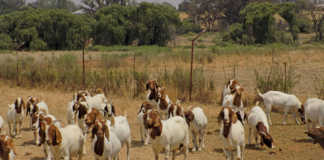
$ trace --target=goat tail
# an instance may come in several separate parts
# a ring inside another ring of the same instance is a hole
[[[263,100],[264,96],[263,95],[257,87],[256,90],[256,91],[259,97],[260,96]]]

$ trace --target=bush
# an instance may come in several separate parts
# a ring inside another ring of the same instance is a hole
[[[200,25],[198,24],[194,24],[191,19],[185,19],[177,29],[177,33],[180,34],[186,34],[191,32],[194,33],[198,33],[202,31],[200,30],[202,30]]]
[[[31,41],[30,45],[30,49],[33,50],[45,50],[47,48],[47,44],[42,40],[40,39],[36,39],[32,41]]]
[[[303,33],[311,33],[312,31],[312,24],[311,20],[306,17],[301,17],[297,19],[297,24],[300,32]]]
[[[253,43],[254,39],[246,35],[243,28],[243,24],[238,23],[234,23],[236,24],[232,24],[229,28],[229,31],[225,33],[224,37],[223,35],[223,40],[226,41],[230,41],[241,44],[245,44],[244,45]]]
[[[315,76],[313,80],[314,82],[316,94],[318,97],[318,98],[323,99],[324,99],[324,79],[323,77]]]
[[[270,90],[281,91],[288,93],[292,90],[299,81],[300,76],[295,72],[295,70],[294,66],[288,65],[286,69],[287,69],[285,74],[285,70],[284,65],[282,65],[278,63],[273,63],[266,69],[262,72],[258,69],[255,70],[256,86],[262,93],[266,92]]]
[[[13,49],[14,45],[13,47],[13,43],[11,37],[9,35],[0,33],[0,43],[1,41],[0,45],[0,49],[7,49],[5,50]]]
[[[276,41],[277,42],[283,43],[286,44],[292,44],[294,43],[293,36],[292,37],[291,33],[289,33],[282,31],[277,31],[275,35]]]

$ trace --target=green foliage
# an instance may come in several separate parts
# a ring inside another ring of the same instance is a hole
[[[178,12],[172,7],[165,5],[155,4],[143,2],[139,6],[136,11],[136,16],[133,20],[138,23],[136,23],[135,27],[138,31],[138,35],[139,45],[149,45],[156,44],[162,46],[166,45],[168,40],[172,38],[173,34],[170,29],[170,28],[178,26],[180,23]]]
[[[1,41],[0,45],[0,49],[6,49],[4,50],[11,49],[13,48],[13,45],[11,37],[9,35],[2,33],[0,33],[0,43]]]
[[[298,40],[298,34],[297,34],[299,31],[297,20],[297,10],[296,5],[295,3],[287,2],[288,3],[283,3],[279,5],[279,12],[280,16],[282,16],[289,24],[289,30],[291,33],[294,42]]]
[[[93,19],[86,16],[74,15],[64,10],[56,10],[26,9],[28,10],[14,12],[1,16],[0,17],[0,33],[4,33],[8,34],[15,43],[20,44],[24,44],[25,48],[28,49],[38,50],[39,49],[52,49],[56,50],[61,49],[80,49],[82,46],[84,41],[90,35],[92,27],[90,25],[94,23]]]
[[[251,43],[248,37],[244,32],[243,27],[243,25],[239,23],[235,23],[233,24],[229,27],[229,31],[225,33],[224,37],[223,35],[223,40],[226,41],[230,41],[241,44],[247,44]]]
[[[115,5],[111,5],[113,6],[106,7],[101,9],[97,12],[95,17],[97,21],[96,24],[95,35],[97,35],[95,39],[96,44],[105,45],[120,45],[125,44],[127,45],[131,43],[135,38],[135,33],[134,24],[132,24],[131,19],[132,14],[136,12],[134,7]]]
[[[138,7],[130,6],[112,5],[98,10],[95,16],[96,22],[94,35],[96,44],[103,45],[127,45],[132,44],[136,39],[139,45],[157,45],[162,46],[166,45],[169,40],[172,39],[175,33],[175,29],[180,23],[179,17],[177,11],[172,7],[168,5],[155,4],[147,3],[141,3]]]
[[[240,13],[244,20],[243,21],[243,27],[248,36],[253,36],[254,40],[255,38],[255,43],[262,43],[262,44],[274,42],[275,39],[274,34],[275,30],[274,25],[274,19],[273,15],[274,15],[276,11],[276,7],[272,4],[267,2],[261,3],[254,2],[249,4],[240,12]]]
[[[182,23],[177,29],[177,33],[180,34],[186,34],[191,32],[192,33],[197,33],[201,32],[202,29],[200,25],[198,24],[194,24],[191,19],[185,19]]]
[[[306,17],[299,17],[301,18],[297,18],[297,24],[298,28],[301,33],[311,33],[312,31],[312,23],[310,19]]]

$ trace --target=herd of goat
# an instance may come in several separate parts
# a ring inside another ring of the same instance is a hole
[[[21,127],[26,118],[34,134],[35,145],[42,146],[47,160],[64,158],[64,160],[70,160],[74,155],[79,159],[90,150],[94,155],[96,159],[118,159],[121,148],[126,145],[126,158],[130,160],[131,132],[126,115],[116,115],[114,104],[110,103],[101,89],[97,89],[92,95],[87,91],[83,90],[75,93],[72,100],[68,105],[67,112],[67,119],[68,125],[62,127],[60,121],[50,114],[46,103],[35,97],[30,96],[24,101],[20,96],[9,106],[6,120],[9,128],[8,135],[0,135],[0,159],[7,160],[15,160],[15,148],[13,140],[16,137],[21,137]],[[291,110],[298,125],[301,121],[307,124],[307,134],[324,148],[324,101],[316,98],[310,98],[303,105],[296,96],[277,91],[269,91],[263,94],[258,90],[254,101],[255,105],[247,114],[246,107],[246,101],[244,97],[244,90],[237,80],[229,80],[225,86],[222,95],[222,108],[218,116],[218,121],[220,125],[220,135],[224,143],[223,150],[227,159],[234,159],[233,148],[237,153],[236,158],[243,160],[245,147],[245,136],[244,125],[249,128],[248,143],[251,144],[251,137],[253,133],[256,145],[265,145],[270,148],[274,148],[273,139],[270,134],[271,118],[270,114],[273,106],[281,108],[284,112],[284,125],[287,121],[287,113]],[[164,151],[166,160],[170,155],[174,159],[177,151],[184,153],[184,159],[188,159],[190,136],[193,144],[192,152],[204,150],[205,144],[205,137],[208,120],[201,107],[191,107],[185,110],[181,105],[182,99],[177,99],[176,103],[172,103],[166,92],[165,88],[159,86],[156,80],[149,80],[145,86],[148,91],[147,98],[142,104],[137,114],[137,118],[140,125],[140,136],[144,145],[151,144],[156,160],[159,158],[159,153]],[[85,145],[89,133],[92,142],[91,148]],[[0,129],[4,127],[4,120],[0,115]],[[264,110],[258,105],[259,101],[264,103]]]

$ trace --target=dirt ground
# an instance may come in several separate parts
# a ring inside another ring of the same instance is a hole
[[[247,145],[244,155],[245,159],[260,160],[272,159],[283,160],[319,160],[324,159],[324,152],[318,144],[313,144],[312,142],[304,133],[306,127],[305,125],[299,126],[296,125],[291,115],[289,115],[288,125],[284,126],[282,124],[283,115],[278,113],[273,113],[272,118],[273,126],[271,126],[270,133],[274,139],[276,149],[261,148],[257,148],[253,145]],[[25,98],[31,95],[38,97],[43,100],[48,104],[50,113],[54,115],[65,124],[66,122],[66,112],[67,104],[72,98],[72,93],[54,90],[51,91],[38,89],[11,87],[1,81],[0,86],[0,114],[5,120],[8,108],[8,104],[10,104],[19,96]],[[139,126],[136,120],[136,114],[143,100],[139,99],[135,100],[118,97],[108,97],[114,100],[113,102],[117,108],[117,114],[127,112],[128,118],[131,128],[132,140],[131,155],[131,159],[135,160],[149,160],[153,159],[153,153],[150,145],[144,146],[140,143]],[[203,105],[193,103],[192,106],[201,106],[204,110],[208,118],[208,124],[206,142],[206,148],[200,152],[189,153],[189,159],[194,160],[202,159],[206,160],[225,159],[222,149],[223,144],[219,135],[219,126],[216,118],[220,110],[220,105]],[[34,144],[32,131],[27,129],[28,121],[23,124],[22,138],[15,139],[15,143],[17,152],[17,159],[20,160],[25,159],[36,160],[40,160],[44,158],[44,154],[42,148],[35,145]],[[88,154],[84,156],[84,159],[95,159],[90,149],[90,140],[87,144],[88,148]],[[126,159],[126,153],[124,148],[121,152],[121,160]],[[246,128],[245,136],[247,144],[248,133]],[[183,159],[183,155],[179,155],[175,159]],[[7,124],[5,124],[5,132],[7,133],[8,129]],[[164,158],[164,155],[160,154],[160,158]]]

